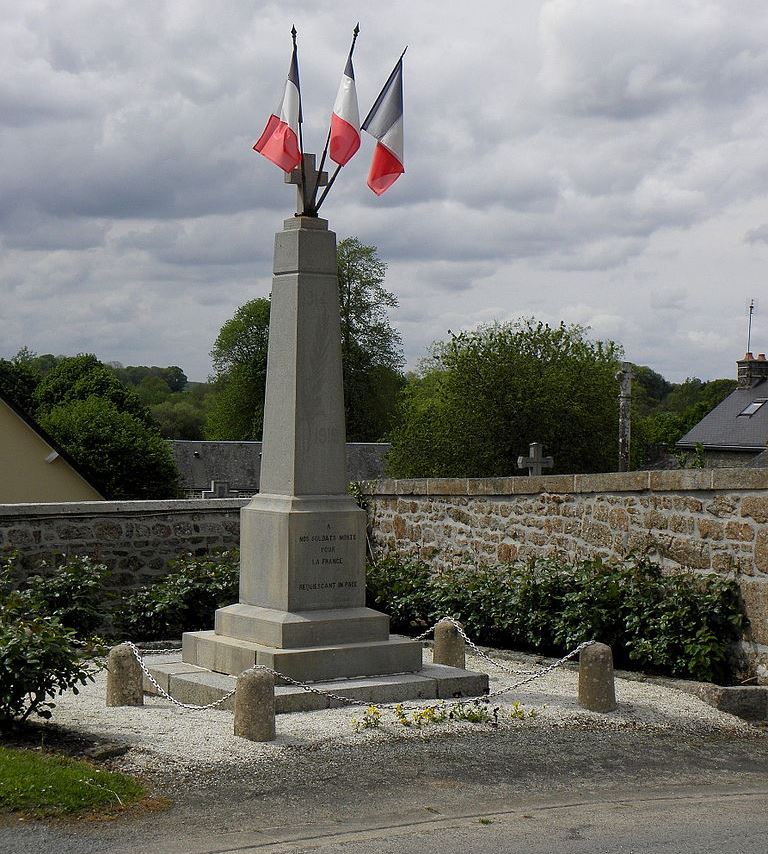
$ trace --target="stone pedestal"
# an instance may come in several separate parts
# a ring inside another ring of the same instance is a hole
[[[365,566],[366,514],[347,493],[344,410],[335,236],[322,219],[296,216],[286,221],[275,242],[260,492],[241,512],[241,561],[239,602],[216,611],[213,631],[186,633],[183,638],[183,663],[223,674],[237,675],[257,662],[293,678],[310,682],[421,672],[422,644],[389,633],[389,617],[365,607]]]

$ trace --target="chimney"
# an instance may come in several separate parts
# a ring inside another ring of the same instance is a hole
[[[751,352],[747,352],[743,358],[737,362],[737,367],[738,389],[747,389],[752,387],[757,382],[768,379],[768,361],[764,353],[761,353],[755,358]]]

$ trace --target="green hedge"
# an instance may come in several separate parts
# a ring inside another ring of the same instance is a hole
[[[202,557],[186,554],[168,564],[169,571],[162,579],[125,597],[115,615],[115,626],[122,636],[133,641],[161,640],[177,638],[185,631],[212,629],[215,609],[237,602],[239,593],[239,551],[231,550]]]
[[[663,572],[661,566],[647,558],[631,558],[619,565],[607,564],[597,558],[573,563],[543,559],[506,565],[451,568],[435,574],[424,561],[404,561],[395,557],[381,560],[367,570],[368,605],[391,614],[393,628],[405,631],[428,625],[447,614],[461,621],[472,639],[485,644],[561,655],[585,640],[593,639],[611,645],[616,665],[698,679],[723,682],[729,679],[731,644],[739,638],[745,619],[735,580],[685,571]]]

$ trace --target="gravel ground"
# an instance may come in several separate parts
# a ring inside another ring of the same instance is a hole
[[[325,751],[331,744],[335,749],[386,746],[388,751],[399,742],[474,735],[494,729],[488,724],[449,721],[418,727],[399,724],[391,708],[383,707],[380,727],[356,731],[351,719],[360,718],[365,710],[362,706],[277,716],[277,740],[258,744],[234,736],[232,713],[218,710],[185,711],[159,698],[146,696],[144,707],[107,708],[105,704],[106,677],[103,672],[77,695],[67,694],[58,699],[52,722],[101,741],[130,746],[128,751],[113,764],[124,771],[178,780],[205,772],[222,778],[233,772],[267,770],[292,755]],[[617,711],[603,715],[581,709],[576,702],[578,673],[571,664],[491,701],[491,708],[498,706],[498,730],[529,730],[540,738],[548,731],[562,736],[563,731],[618,732],[686,736],[757,737],[756,728],[738,718],[718,711],[694,697],[662,685],[616,678]],[[520,671],[537,667],[535,657],[500,653],[493,660],[505,668],[517,671],[517,675],[496,669],[479,657],[467,656],[467,669],[490,672],[492,692],[524,679]],[[514,718],[513,701],[518,700],[525,718]],[[425,660],[431,660],[431,652],[425,649]]]

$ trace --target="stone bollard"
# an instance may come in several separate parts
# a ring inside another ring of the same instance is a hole
[[[465,641],[455,624],[447,620],[441,620],[435,628],[434,637],[433,659],[434,663],[458,668],[465,669]]]
[[[608,712],[617,709],[615,691],[612,652],[610,647],[601,643],[594,643],[581,651],[579,661],[578,704],[584,708],[596,712]]]
[[[234,716],[234,735],[258,742],[274,740],[276,736],[275,719],[275,682],[273,674],[264,670],[250,670],[238,677],[236,685]]]
[[[128,644],[124,643],[111,648],[108,655],[107,670],[106,705],[110,707],[125,706],[140,706],[144,704],[143,689],[143,672],[132,650]]]

